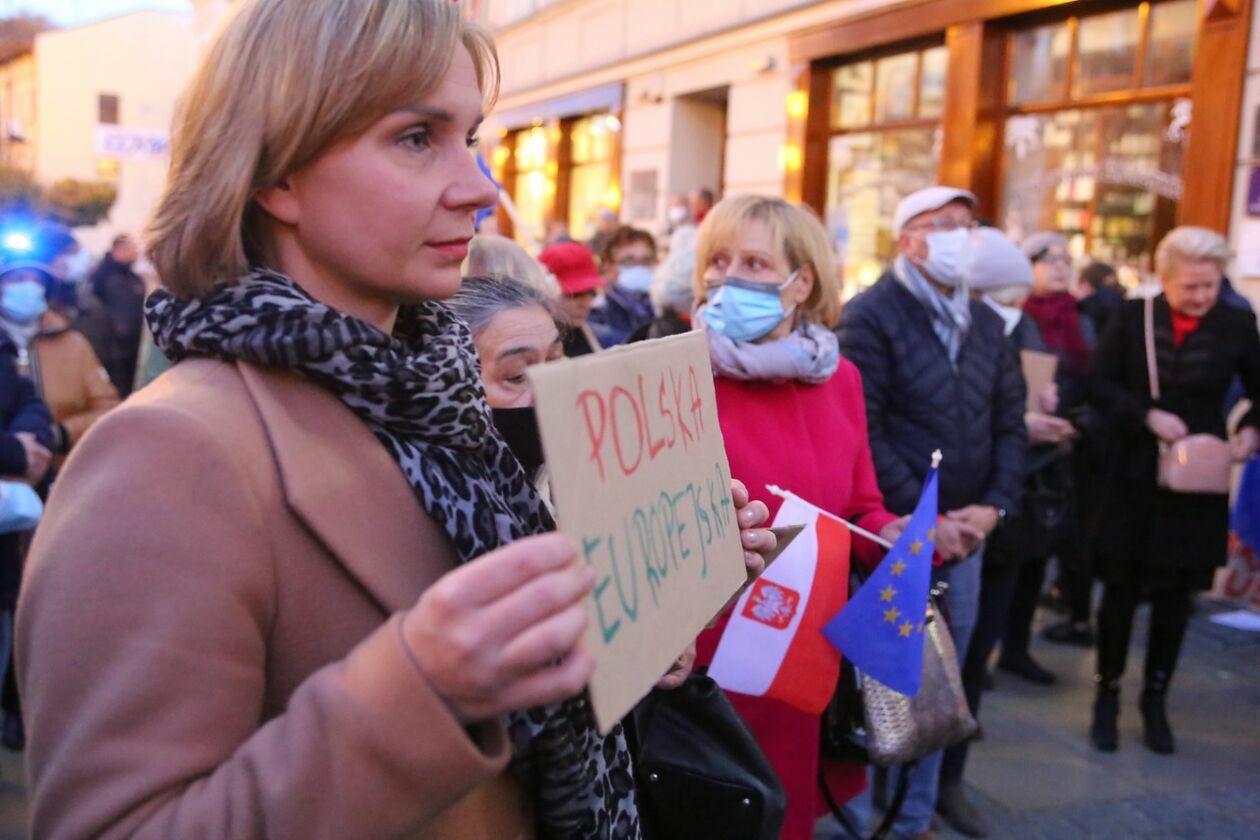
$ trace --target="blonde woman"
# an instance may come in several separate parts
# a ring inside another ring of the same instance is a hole
[[[733,472],[745,481],[754,497],[776,511],[782,500],[766,491],[766,484],[776,484],[893,542],[906,523],[884,508],[868,444],[865,406],[858,369],[839,355],[837,340],[830,328],[839,316],[840,301],[837,274],[826,232],[815,216],[780,199],[750,195],[723,199],[707,214],[698,234],[696,261],[697,322],[707,335],[714,369],[719,421]],[[773,700],[734,695],[730,696],[785,784],[789,808],[781,837],[796,840],[813,837],[819,761],[819,718]],[[834,795],[843,802],[862,789],[864,774],[858,765],[829,768]],[[727,622],[725,617],[700,639],[699,662],[709,662]],[[820,561],[847,592],[849,556],[823,556]],[[872,566],[882,551],[870,541],[854,540],[856,555]],[[831,606],[838,613],[844,598]]]
[[[457,292],[476,210],[493,202],[494,190],[469,152],[498,71],[491,41],[446,0],[245,0],[210,49],[184,97],[173,141],[171,174],[148,241],[167,290],[149,301],[147,319],[175,368],[94,427],[68,462],[34,547],[18,622],[19,671],[27,705],[32,834],[39,837],[499,838],[639,836],[630,757],[620,726],[601,738],[581,694],[593,664],[580,642],[591,579],[567,537],[555,534],[541,501],[491,423],[469,330],[438,301]],[[774,545],[767,531],[753,531],[744,544],[752,550]],[[764,509],[743,505],[742,523],[763,519]]]
[[[1203,227],[1178,227],[1158,245],[1155,257],[1163,292],[1153,303],[1153,338],[1160,397],[1153,400],[1148,374],[1143,301],[1130,301],[1113,317],[1095,356],[1093,392],[1107,423],[1107,453],[1093,538],[1094,561],[1105,588],[1098,616],[1096,695],[1091,737],[1096,748],[1112,752],[1118,748],[1119,683],[1125,669],[1135,609],[1140,601],[1149,600],[1152,606],[1140,704],[1146,747],[1157,753],[1173,753],[1176,744],[1166,713],[1166,697],[1192,609],[1194,591],[1211,587],[1214,570],[1225,562],[1228,531],[1228,498],[1224,495],[1176,493],[1156,486],[1158,447],[1195,433],[1227,437],[1223,403],[1232,379],[1238,375],[1252,404],[1232,442],[1234,458],[1244,461],[1260,451],[1260,337],[1251,311],[1232,309],[1220,300],[1221,279],[1230,254],[1223,236]]]

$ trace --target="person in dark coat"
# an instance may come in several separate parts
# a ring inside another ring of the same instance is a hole
[[[1003,520],[986,541],[976,625],[961,672],[963,688],[973,715],[979,719],[981,694],[993,650],[1006,631],[1009,610],[1022,567],[1045,555],[1044,542],[1038,533],[1043,512],[1033,509],[1030,487],[1036,487],[1047,461],[1058,461],[1059,445],[1073,433],[1071,423],[1054,415],[1058,400],[1058,387],[1050,382],[1024,417],[1030,441],[1024,481],[1026,488],[1022,503]],[[968,263],[967,287],[1003,320],[1005,334],[1017,350],[1046,350],[1035,323],[1020,309],[1033,284],[1033,268],[1027,257],[999,229],[981,228],[973,233],[972,256]],[[985,837],[990,830],[987,819],[965,796],[963,780],[970,739],[946,749],[941,771],[937,810],[952,829],[970,837]]]
[[[144,282],[131,268],[140,255],[135,243],[127,234],[116,237],[111,248],[91,277],[92,293],[104,309],[109,329],[107,346],[96,349],[119,395],[124,398],[132,391],[140,348],[143,324]]]
[[[0,331],[0,476],[8,480],[21,480],[37,487],[42,484],[51,467],[53,442],[53,421],[48,408],[40,398],[33,382],[18,371],[17,348],[6,332]],[[15,611],[20,584],[23,547],[29,535],[25,533],[0,534],[0,613]],[[8,656],[0,702],[5,712],[2,740],[9,749],[22,749],[24,743],[10,637]]]
[[[1091,326],[1094,336],[1100,337],[1106,330],[1111,318],[1121,307],[1125,299],[1125,293],[1119,282],[1115,269],[1109,264],[1099,261],[1094,261],[1087,265],[1079,274],[1079,287],[1083,295],[1077,303],[1078,310]]]
[[[1106,419],[1110,436],[1097,518],[1092,534],[1096,563],[1105,587],[1098,620],[1097,685],[1090,739],[1099,750],[1114,751],[1118,746],[1119,683],[1125,668],[1134,613],[1139,601],[1150,600],[1152,607],[1140,704],[1146,746],[1157,753],[1172,753],[1175,746],[1164,703],[1193,606],[1193,592],[1211,587],[1214,571],[1227,560],[1228,496],[1180,493],[1157,487],[1158,446],[1196,433],[1227,437],[1222,401],[1233,377],[1238,374],[1253,405],[1232,442],[1234,458],[1244,460],[1260,451],[1260,337],[1253,314],[1224,305],[1218,294],[1229,251],[1224,237],[1206,228],[1178,227],[1156,249],[1156,265],[1164,292],[1154,300],[1154,343],[1160,398],[1154,400],[1148,377],[1143,301],[1127,301],[1103,338],[1095,358],[1093,397]]]
[[[605,346],[624,344],[641,329],[650,324],[655,316],[649,294],[658,257],[655,239],[648,232],[628,226],[619,227],[605,245],[600,262],[600,272],[604,285],[603,297],[590,312],[589,321],[596,332],[606,342]]]
[[[935,186],[909,195],[897,207],[893,226],[899,252],[892,268],[875,285],[846,304],[838,330],[841,353],[862,372],[872,456],[887,508],[898,515],[909,513],[918,501],[935,449],[944,453],[939,475],[940,524],[936,546],[947,564],[934,570],[934,579],[949,582],[947,598],[960,666],[965,658],[978,610],[983,543],[1005,514],[1017,505],[1023,478],[1025,387],[1017,354],[1005,337],[1002,319],[983,303],[970,300],[963,273],[971,243],[975,196],[964,190]],[[907,797],[893,831],[910,837],[928,831],[936,805],[941,752],[922,758],[911,772]],[[853,808],[861,818],[865,800]]]

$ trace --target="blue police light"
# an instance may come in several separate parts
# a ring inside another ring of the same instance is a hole
[[[6,251],[16,254],[26,254],[33,250],[34,246],[34,241],[30,234],[19,231],[14,231],[4,234],[2,239],[0,239],[0,243]]]

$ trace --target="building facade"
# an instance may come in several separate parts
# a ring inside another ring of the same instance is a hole
[[[30,173],[34,172],[34,153],[37,142],[35,79],[35,61],[33,52],[25,52],[12,58],[0,65],[0,165],[6,168]]]
[[[849,293],[874,280],[893,247],[889,225],[894,205],[906,193],[932,182],[968,187],[981,198],[981,214],[1016,236],[1048,228],[1066,233],[1079,260],[1094,257],[1114,262],[1132,283],[1149,274],[1154,244],[1175,224],[1202,224],[1229,233],[1238,258],[1233,273],[1244,291],[1260,300],[1260,239],[1250,248],[1252,225],[1260,225],[1260,147],[1253,138],[1260,97],[1260,45],[1248,46],[1253,26],[1250,0],[918,0],[911,2],[880,0],[686,2],[682,0],[482,0],[467,9],[495,32],[503,70],[502,94],[490,125],[494,165],[531,235],[540,235],[547,220],[562,219],[580,237],[598,205],[614,206],[626,221],[659,230],[668,196],[706,185],[724,194],[755,190],[810,204],[825,221],[841,254]],[[1257,221],[1247,215],[1250,187]]]
[[[37,37],[34,51],[37,140],[34,144],[34,175],[45,186],[65,178],[112,181],[119,193],[108,220],[93,230],[80,230],[80,240],[97,251],[117,232],[138,232],[144,227],[163,188],[169,163],[169,134],[178,97],[192,70],[194,55],[190,15],[146,10],[72,28],[47,31]]]

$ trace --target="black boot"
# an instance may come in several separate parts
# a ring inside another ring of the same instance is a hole
[[[972,838],[984,838],[988,836],[991,829],[983,814],[967,799],[961,782],[941,783],[936,804],[936,811],[949,826],[959,833]]]
[[[1149,749],[1158,754],[1172,754],[1175,750],[1174,737],[1167,716],[1165,703],[1169,678],[1165,672],[1158,672],[1147,677],[1140,699],[1140,708],[1143,720],[1144,742]]]
[[[1097,692],[1093,710],[1093,718],[1090,734],[1091,741],[1095,748],[1104,752],[1116,752],[1119,741],[1117,723],[1119,711],[1119,681],[1108,681],[1096,676]]]

